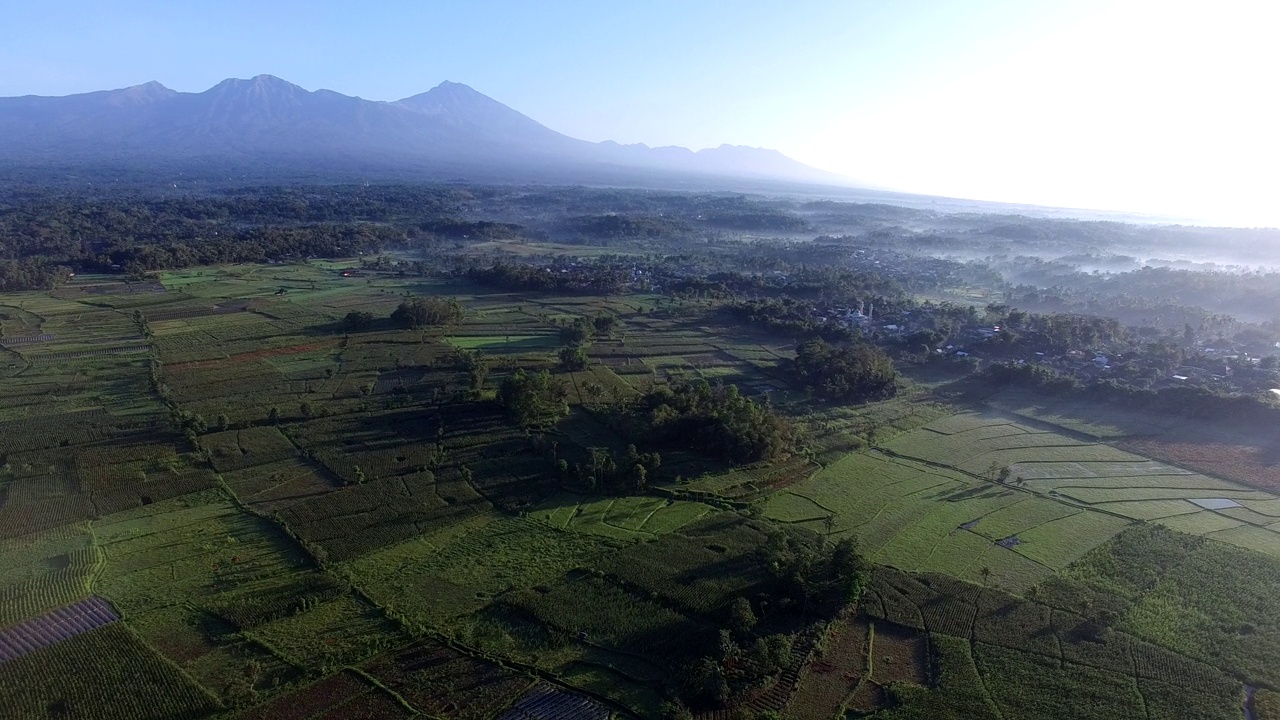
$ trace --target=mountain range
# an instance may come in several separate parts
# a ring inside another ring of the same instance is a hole
[[[326,90],[309,91],[271,75],[260,75],[248,80],[228,79],[201,93],[176,92],[154,81],[122,89],[59,97],[32,96],[0,98],[0,162],[31,167],[47,166],[65,168],[111,166],[142,170],[155,166],[217,169],[274,168],[282,172],[338,169],[485,179],[506,176],[524,179],[599,181],[655,173],[670,177],[718,177],[839,185],[849,180],[805,165],[772,150],[730,145],[705,150],[585,141],[566,136],[461,83],[445,82],[429,91],[393,102],[371,101]]]

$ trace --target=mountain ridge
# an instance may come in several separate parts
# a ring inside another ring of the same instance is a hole
[[[201,92],[179,92],[153,81],[118,89],[63,96],[0,97],[0,160],[28,165],[127,162],[145,167],[148,162],[253,161],[286,167],[350,163],[466,174],[469,167],[494,175],[506,167],[564,177],[632,171],[764,179],[821,184],[844,184],[848,179],[801,164],[775,150],[725,144],[715,148],[650,147],[644,144],[594,143],[564,135],[463,83],[444,81],[425,92],[392,101],[367,100],[324,89],[311,91],[273,75],[261,74],[248,79],[228,78]]]

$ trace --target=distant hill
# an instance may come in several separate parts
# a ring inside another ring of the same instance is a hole
[[[368,101],[326,90],[310,91],[268,74],[247,80],[228,79],[201,93],[179,93],[154,82],[123,89],[60,97],[26,96],[0,99],[0,162],[28,167],[124,166],[143,171],[149,165],[188,167],[274,167],[286,171],[356,168],[467,177],[492,177],[507,172],[559,180],[617,178],[634,172],[845,185],[847,179],[806,166],[773,150],[727,145],[695,152],[684,148],[587,142],[563,135],[461,83],[445,82],[427,92],[393,102]]]

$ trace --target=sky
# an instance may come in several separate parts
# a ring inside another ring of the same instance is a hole
[[[1136,212],[1238,225],[1280,225],[1280,4],[1271,0],[954,0],[626,1],[422,0],[370,3],[282,0],[89,1],[31,2],[0,0],[0,95],[58,95],[135,85],[153,79],[179,91],[201,91],[227,78],[271,73],[311,90],[325,88],[374,100],[393,100],[425,91],[445,80],[465,83],[560,132],[579,138],[702,148],[727,143],[775,148],[810,165],[848,176],[867,186],[951,197]]]

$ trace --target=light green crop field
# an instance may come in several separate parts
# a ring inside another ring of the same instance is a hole
[[[1188,502],[1197,499],[1229,499],[1239,502],[1270,503],[1278,499],[1270,493],[1155,461],[1029,418],[1020,419],[995,411],[967,411],[932,422],[921,429],[895,437],[883,447],[903,458],[917,459],[935,467],[951,467],[974,479],[990,481],[995,469],[1007,467],[1011,484],[1049,499],[1133,520],[1159,521],[1189,532],[1206,533],[1237,526],[1236,520],[1260,529],[1261,533],[1237,533],[1225,539],[1269,554],[1276,551],[1269,526],[1275,517],[1245,508],[1209,510]]]
[[[1265,502],[1275,499],[1267,493],[1176,468],[1040,425],[1033,426],[998,413],[964,412],[936,420],[923,427],[894,437],[883,445],[888,454],[873,451],[850,454],[813,476],[763,501],[767,517],[839,535],[851,532],[874,560],[911,571],[938,571],[972,579],[985,566],[993,580],[1022,589],[1058,571],[1136,521],[1155,521],[1280,557],[1280,534],[1268,526],[1275,518],[1242,508],[1214,511],[1192,504],[1189,499],[1220,498]],[[1004,485],[995,482],[993,467],[1009,467],[1010,477]]]
[[[979,578],[981,567],[989,568],[993,580],[1013,589],[1024,589],[1049,576],[1060,566],[1048,565],[1030,557],[1021,546],[1003,547],[995,542],[1008,536],[1004,530],[1028,528],[1062,517],[1063,513],[1048,507],[1061,505],[1014,489],[976,481],[956,472],[877,454],[853,453],[807,479],[763,501],[765,516],[784,522],[797,523],[824,534],[829,526],[834,535],[852,534],[875,561],[910,570],[944,572],[962,577]],[[987,536],[987,517],[998,518],[996,537]],[[1088,547],[1104,542],[1111,535],[1099,532]],[[1064,539],[1079,541],[1074,535]]]

